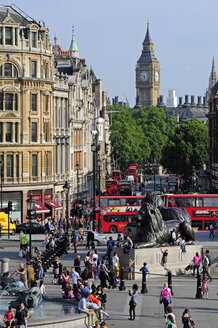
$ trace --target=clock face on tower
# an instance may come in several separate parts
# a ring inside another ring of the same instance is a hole
[[[159,72],[157,71],[155,71],[155,81],[158,82],[159,80]]]
[[[140,74],[140,80],[143,81],[147,81],[149,77],[149,76],[148,72],[144,71],[143,70]]]

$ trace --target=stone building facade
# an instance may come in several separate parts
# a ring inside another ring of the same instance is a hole
[[[3,202],[2,207],[6,207],[8,200],[12,201],[14,210],[12,216],[19,219],[26,216],[26,202],[29,192],[33,193],[34,197],[38,202],[38,207],[39,214],[50,211],[41,205],[45,200],[52,200],[53,186],[53,140],[52,138],[53,126],[52,118],[53,114],[53,94],[52,57],[52,47],[49,38],[49,30],[35,21],[28,17],[24,17],[21,13],[9,6],[0,6],[0,151],[1,161],[3,168]]]
[[[0,6],[0,168],[2,165],[2,175],[3,197],[1,207],[7,207],[9,199],[13,204],[13,211],[12,218],[24,222],[27,214],[26,201],[31,193],[36,202],[35,207],[38,216],[64,214],[66,196],[63,190],[63,186],[66,180],[71,184],[70,201],[80,200],[87,203],[93,195],[93,154],[91,150],[91,146],[97,135],[97,142],[100,146],[98,156],[102,159],[100,171],[103,191],[106,173],[110,168],[109,120],[104,110],[106,95],[102,90],[102,81],[96,77],[92,69],[87,69],[85,59],[80,59],[74,36],[73,35],[69,51],[62,51],[58,45],[56,38],[53,47],[50,41],[48,28],[38,23],[15,6]]]
[[[92,69],[87,69],[85,59],[79,58],[79,54],[74,35],[73,33],[69,51],[63,51],[58,43],[56,37],[53,47],[56,82],[54,88],[54,124],[55,158],[55,196],[56,201],[62,198],[62,191],[63,181],[67,180],[71,186],[71,201],[80,201],[87,202],[93,197],[93,154],[91,150],[91,146],[96,137],[100,148],[98,152],[98,157],[101,158],[101,166],[100,170],[101,178],[101,189],[104,190],[105,186],[105,182],[106,172],[110,170],[110,152],[109,129],[109,119],[104,110],[106,103],[106,93],[102,91],[102,79],[97,79]],[[57,105],[58,97],[56,96],[60,93],[60,80],[65,81],[64,87],[61,91],[65,93],[65,97],[69,99],[64,106]],[[58,119],[60,120],[58,112],[61,108],[62,112],[62,125],[60,130]]]

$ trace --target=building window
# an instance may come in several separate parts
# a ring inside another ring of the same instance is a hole
[[[14,99],[14,110],[17,111],[18,111],[18,95],[17,94],[13,95],[15,96]]]
[[[45,142],[48,142],[49,141],[48,138],[49,140],[48,135],[48,123],[44,123],[44,136]]]
[[[47,94],[45,97],[45,111],[48,112],[49,110],[49,97]]]
[[[7,177],[13,177],[13,155],[7,155],[7,166],[6,171]]]
[[[32,47],[36,47],[37,46],[36,43],[37,39],[36,41],[37,33],[36,32],[32,32],[31,34],[32,38]]]
[[[17,69],[14,65],[10,63],[6,63],[6,64],[0,66],[0,76],[3,77],[8,77],[6,78],[11,77],[9,78],[13,77],[17,77],[18,76],[18,72]]]
[[[11,93],[6,93],[5,96],[5,110],[13,110],[13,94]]]
[[[0,110],[3,110],[3,93],[0,93]]]
[[[35,61],[31,61],[31,76],[32,78],[36,78],[37,76],[37,62]]]
[[[0,122],[0,142],[3,142],[3,124],[4,123]]]
[[[37,111],[37,94],[32,94],[31,97],[31,110],[33,111]]]
[[[6,123],[6,142],[12,142],[12,123]]]
[[[19,175],[19,156],[17,153],[16,158],[16,176],[18,179]]]
[[[37,156],[38,155],[34,154],[32,156],[32,175],[33,177],[37,177]]]
[[[35,123],[32,123],[32,142],[37,142],[37,123],[33,122]]]
[[[18,142],[18,124],[16,121],[15,126],[15,142]]]
[[[15,44],[17,47],[18,43],[18,28],[15,28]]]
[[[8,63],[4,65],[4,76],[7,77],[12,77],[12,64]]]
[[[12,28],[10,27],[6,27],[5,30],[5,44],[8,45],[12,45]]]

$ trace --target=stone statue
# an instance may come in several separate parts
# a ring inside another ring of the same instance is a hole
[[[177,237],[181,236],[186,242],[190,241],[194,241],[195,237],[194,232],[191,226],[191,219],[189,215],[185,209],[181,210],[177,208],[167,208],[163,207],[161,198],[157,195],[153,193],[147,193],[146,197],[143,200],[141,209],[137,212],[135,223],[130,223],[125,227],[124,234],[127,228],[131,228],[133,235],[133,240],[135,248],[154,247],[163,246],[169,244],[171,240],[171,232],[175,229]]]

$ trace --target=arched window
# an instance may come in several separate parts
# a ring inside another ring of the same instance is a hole
[[[5,63],[5,64],[0,66],[0,77],[5,77],[14,78],[18,76],[18,72],[16,67],[13,64],[9,63]]]

